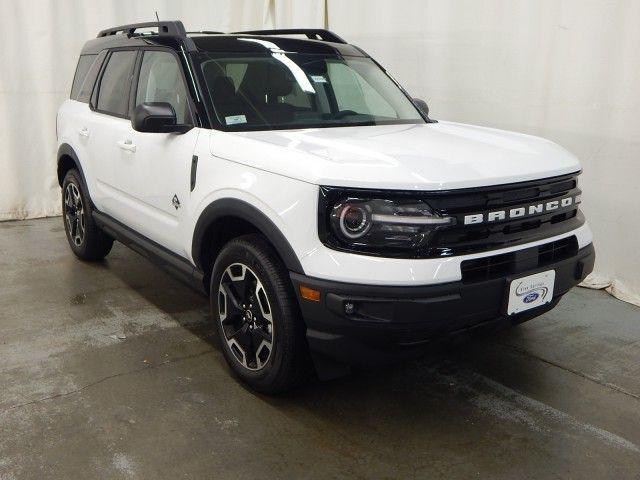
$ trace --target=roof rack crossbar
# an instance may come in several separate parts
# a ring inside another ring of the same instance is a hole
[[[146,28],[158,28],[158,35],[165,35],[182,37],[186,37],[186,31],[182,22],[180,21],[161,21],[159,22],[150,22],[125,25],[111,28],[103,30],[98,33],[97,38],[124,33],[129,37],[133,36],[136,30]]]
[[[275,29],[271,30],[259,30],[243,31],[231,32],[234,34],[266,35],[295,35],[293,34],[305,35],[310,39],[318,39],[329,42],[346,44],[347,42],[335,33],[325,29]]]

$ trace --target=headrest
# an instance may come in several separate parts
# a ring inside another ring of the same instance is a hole
[[[264,103],[266,95],[270,101],[274,101],[276,97],[289,95],[292,92],[296,81],[291,71],[284,65],[279,62],[253,62],[249,64],[238,90],[258,104]]]
[[[212,60],[207,62],[203,64],[202,68],[207,84],[209,88],[213,88],[216,78],[220,76],[224,76],[225,74],[222,68],[216,62]]]
[[[286,96],[292,92],[295,80],[290,71],[283,67],[270,67],[268,71],[266,94],[267,93],[274,96]]]
[[[313,75],[326,75],[328,71],[328,67],[326,59],[319,59],[306,63],[305,64],[305,73]]]
[[[230,77],[226,76],[218,76],[214,82],[213,88],[213,92],[215,99],[227,99],[235,97],[236,91],[233,82]]]

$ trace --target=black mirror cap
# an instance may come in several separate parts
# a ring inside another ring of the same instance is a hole
[[[428,122],[432,123],[436,123],[437,121],[429,118],[429,108],[427,103],[425,100],[418,98],[412,98],[413,102],[416,107],[423,113]]]
[[[175,111],[172,105],[167,102],[146,102],[139,105],[135,108],[131,117],[131,121],[133,129],[140,132],[159,133],[185,133],[194,127],[192,125],[178,124]]]

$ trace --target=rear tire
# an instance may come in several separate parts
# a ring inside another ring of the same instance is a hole
[[[113,239],[97,227],[93,219],[91,203],[88,194],[84,189],[79,172],[74,169],[70,169],[65,176],[62,188],[62,201],[63,221],[68,242],[71,249],[76,256],[85,261],[95,261],[103,259],[110,251],[113,245]]]
[[[308,376],[311,364],[306,341],[304,326],[286,268],[273,248],[262,236],[251,234],[233,239],[223,247],[214,264],[210,286],[211,314],[216,324],[225,358],[236,375],[254,390],[264,393],[274,394],[288,390],[302,383]]]

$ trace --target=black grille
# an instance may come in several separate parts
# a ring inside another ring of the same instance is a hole
[[[576,204],[538,215],[497,221],[492,223],[464,225],[465,216],[471,214],[487,215],[493,211],[505,210],[577,196],[581,193],[577,185],[577,174],[572,175],[530,182],[477,189],[467,189],[427,194],[424,198],[438,213],[456,217],[456,225],[437,229],[430,238],[425,257],[436,257],[467,254],[515,245],[539,240],[571,231],[584,223],[584,219]]]
[[[567,238],[550,243],[542,245],[538,247],[538,266],[546,265],[572,257],[578,253],[578,244],[575,235]]]
[[[476,282],[502,277],[511,273],[515,259],[515,255],[511,253],[499,255],[470,260],[466,260],[461,263],[462,278],[464,282]]]
[[[576,236],[572,236],[539,246],[513,252],[476,259],[466,260],[461,263],[462,280],[466,283],[471,283],[494,279],[518,273],[518,262],[530,269],[541,267],[575,256],[578,252],[578,245]]]

